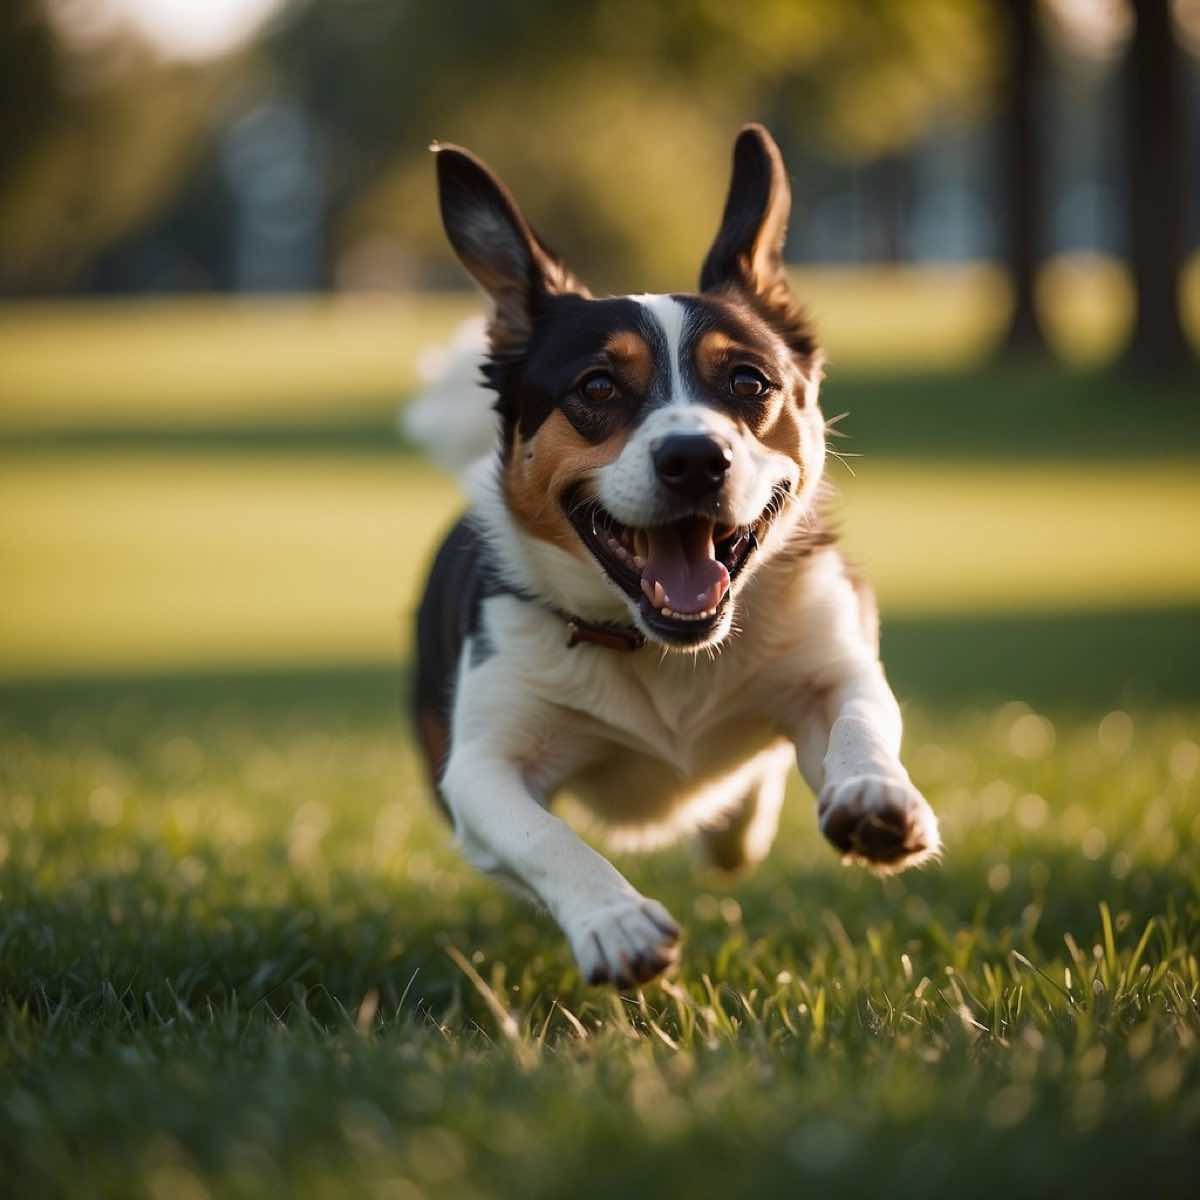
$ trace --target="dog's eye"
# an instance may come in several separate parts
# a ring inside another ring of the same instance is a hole
[[[758,371],[748,367],[739,367],[732,374],[730,380],[730,389],[734,395],[740,398],[752,398],[761,396],[769,390],[769,385],[765,378]]]
[[[606,372],[595,372],[582,381],[578,389],[581,396],[590,403],[602,404],[612,400],[616,396],[617,388],[614,379]]]

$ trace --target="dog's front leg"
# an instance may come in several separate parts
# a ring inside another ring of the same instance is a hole
[[[606,859],[581,840],[564,822],[547,811],[533,794],[516,765],[488,745],[467,745],[452,752],[441,786],[453,816],[464,853],[475,866],[509,880],[531,894],[549,910],[567,936],[584,977],[591,983],[610,982],[623,987],[650,980],[677,959],[680,928],[661,904],[640,894]]]
[[[912,783],[900,759],[902,724],[899,708],[878,662],[860,663],[845,678],[822,693],[809,707],[803,728],[796,732],[799,767],[816,796],[821,831],[847,859],[863,863],[880,872],[895,872],[920,863],[940,851],[938,823],[928,803]]]

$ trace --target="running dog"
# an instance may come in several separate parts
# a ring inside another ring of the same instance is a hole
[[[551,810],[556,794],[569,790],[623,843],[649,846],[695,832],[712,864],[731,870],[753,865],[769,852],[793,762],[816,795],[820,831],[846,859],[886,873],[918,865],[939,851],[938,821],[900,762],[901,716],[879,660],[877,613],[871,590],[847,567],[823,518],[826,425],[818,404],[823,358],[805,314],[792,296],[782,258],[791,194],[779,149],[763,127],[749,124],[736,139],[728,198],[695,293],[596,298],[529,225],[507,188],[480,160],[457,146],[434,144],[442,219],[451,245],[492,301],[480,382],[419,402],[413,420],[444,461],[489,422],[491,449],[468,476],[473,504],[437,552],[417,618],[416,725],[431,778],[467,859],[546,907],[566,934],[585,979],[628,987],[651,979],[679,957],[680,928],[662,904],[642,894]]]

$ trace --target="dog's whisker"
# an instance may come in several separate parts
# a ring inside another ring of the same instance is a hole
[[[826,436],[830,436],[844,438],[848,438],[852,435],[836,427],[846,418],[850,415],[848,410],[826,419],[824,428]]]
[[[851,457],[861,457],[861,454],[841,453],[827,446],[826,451],[827,455],[837,460],[849,472],[852,477],[856,477],[856,473],[848,460]]]

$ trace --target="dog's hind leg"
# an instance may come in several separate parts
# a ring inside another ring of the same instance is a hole
[[[765,858],[776,836],[789,771],[794,761],[794,749],[786,742],[766,750],[754,760],[752,773],[748,786],[741,796],[715,824],[702,829],[699,836],[702,852],[709,863],[721,870],[733,872],[754,867]]]

